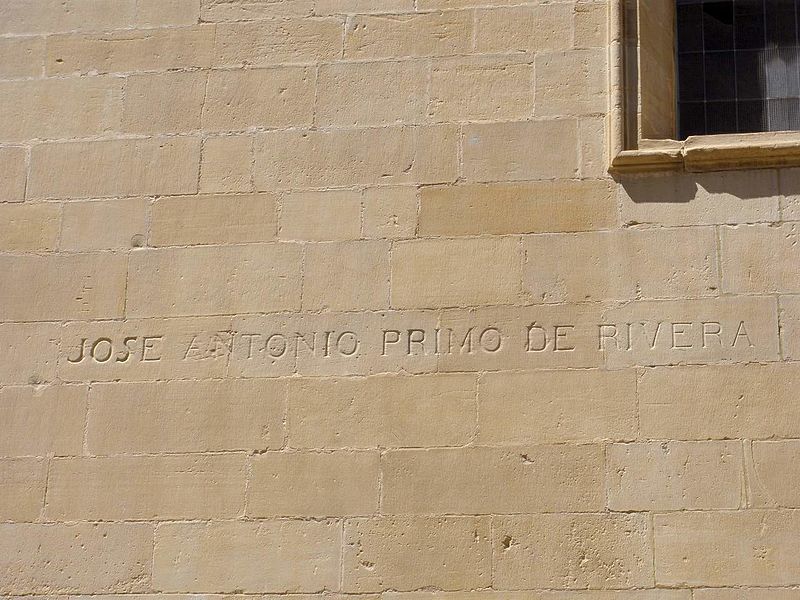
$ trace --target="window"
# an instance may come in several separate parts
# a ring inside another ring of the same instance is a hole
[[[611,42],[611,130],[612,170],[632,170],[684,168],[691,170],[704,170],[800,164],[800,4],[800,0],[619,0],[612,5]]]

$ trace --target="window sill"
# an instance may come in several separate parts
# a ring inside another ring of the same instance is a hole
[[[611,160],[610,172],[645,172],[671,170],[682,170],[693,172],[800,166],[800,131],[725,135],[693,136],[684,141],[668,140],[642,140],[639,149],[619,151]]]

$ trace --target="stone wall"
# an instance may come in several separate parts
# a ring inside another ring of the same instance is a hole
[[[0,4],[0,581],[1,596],[240,595],[304,600],[798,600],[800,594],[800,244],[800,172],[790,169],[610,178],[605,171],[606,3],[593,1],[450,0],[4,0]]]

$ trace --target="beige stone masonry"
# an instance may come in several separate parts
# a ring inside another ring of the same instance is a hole
[[[124,255],[110,253],[45,256],[0,256],[0,277],[4,282],[4,301],[0,308],[0,320],[11,321],[39,321],[59,319],[102,318],[121,317],[123,312],[127,261]]]
[[[297,309],[300,304],[300,271],[302,248],[292,244],[261,244],[241,246],[216,246],[208,248],[141,250],[130,255],[127,314],[134,317],[229,314],[240,312],[275,311]],[[213,263],[216,268],[209,270],[208,266]]]
[[[26,196],[32,198],[87,198],[157,194],[162,195],[196,193],[198,186],[197,176],[200,157],[200,143],[196,138],[173,137],[169,138],[121,139],[104,141],[60,143],[36,145],[32,148],[30,173]]]
[[[573,232],[613,228],[617,222],[617,210],[611,189],[606,182],[586,180],[508,184],[437,186],[421,188],[420,195],[419,233],[422,236],[454,236],[463,235],[565,232]]]
[[[241,454],[199,456],[126,456],[102,458],[76,458],[54,459],[49,474],[45,517],[49,520],[63,521],[84,520],[159,520],[229,518],[240,516],[243,512],[245,488],[245,456]]]
[[[38,519],[42,511],[48,470],[48,460],[41,458],[21,458],[17,459],[0,459],[0,485],[4,491],[0,499],[0,521],[14,521],[19,522],[34,521]]]
[[[622,589],[653,586],[653,551],[651,547],[651,531],[648,517],[636,514],[620,515],[602,513],[579,515],[562,514],[494,517],[492,540],[494,585],[503,589],[549,588],[554,589]]]
[[[136,22],[138,26],[147,27],[191,25],[198,22],[200,15],[201,0],[138,0],[136,7]]]
[[[491,536],[489,519],[484,517],[442,517],[383,517],[371,519],[352,519],[345,522],[343,565],[343,591],[351,593],[377,592],[389,590],[408,591],[424,587],[434,587],[442,590],[469,589],[487,587],[491,581]]]
[[[0,438],[0,457],[42,456],[53,454],[57,456],[79,455],[82,451],[87,405],[86,396],[88,391],[84,386],[74,385],[56,385],[43,387],[25,386],[8,386],[0,389],[0,416],[9,429],[9,434]]]
[[[0,204],[0,250],[7,252],[42,252],[55,250],[61,226],[61,206],[55,203],[15,204]]]
[[[642,436],[646,438],[665,439],[719,439],[730,438],[761,439],[773,437],[797,437],[800,433],[800,407],[795,390],[800,371],[797,364],[788,364],[658,368],[645,371],[638,384]],[[669,394],[663,393],[669,387]]]
[[[800,293],[798,281],[800,274],[800,223],[786,223],[779,226],[755,225],[721,229],[723,283],[724,291],[743,294],[752,293]]]
[[[203,142],[199,189],[200,193],[250,192],[254,191],[252,166],[253,162],[253,140],[248,137],[240,137],[227,136],[206,138]]]
[[[172,72],[166,73],[130,76],[126,78],[122,122],[122,131],[135,134],[174,133],[194,131],[201,128],[201,116],[206,92],[207,74],[200,72]]]
[[[476,31],[477,48],[478,52],[491,53],[538,52],[549,50],[571,49],[573,41],[573,6],[569,3],[554,3],[534,6],[515,6],[506,8],[482,9],[477,11],[476,22]],[[481,2],[469,2],[469,4],[484,4]]]
[[[674,230],[636,230],[582,233],[571,235],[537,235],[524,238],[525,265],[524,270],[525,286],[533,301],[555,303],[612,300],[631,300],[714,296],[718,294],[719,276],[716,254],[716,238],[713,228],[682,228]],[[569,273],[564,273],[564,265],[571,265]]]
[[[537,54],[535,64],[536,81],[535,92],[535,115],[540,117],[549,116],[571,116],[602,113],[607,109],[606,87],[607,83],[606,60],[605,56],[594,49]]]
[[[656,582],[660,585],[723,586],[771,586],[794,585],[798,584],[798,558],[794,544],[800,532],[800,514],[796,511],[768,511],[752,510],[736,512],[684,512],[654,516],[654,532],[656,561]]]
[[[266,20],[247,23],[229,23],[217,25],[213,62],[213,66],[260,66],[276,64],[295,63],[305,64],[334,59],[340,56],[342,49],[342,20],[335,18],[309,19],[293,19],[284,20]]]
[[[0,522],[0,573],[4,574],[0,582],[0,594],[85,594],[91,592],[120,594],[145,592],[151,589],[153,541],[153,525],[145,523],[13,524]]]
[[[797,595],[797,588],[776,589],[758,588],[734,588],[729,589],[697,589],[693,591],[695,600],[745,600],[756,594],[765,600],[794,600]]]
[[[472,306],[491,303],[512,304],[520,298],[521,252],[519,238],[511,237],[444,241],[416,240],[394,244],[392,252],[392,306],[396,308],[438,308],[454,306]]]
[[[487,591],[465,592],[413,592],[403,593],[389,592],[382,595],[382,600],[690,600],[691,590],[646,589],[648,590],[624,590],[610,591],[594,590],[556,591]],[[764,596],[770,600],[794,600],[794,598],[777,596]],[[738,596],[730,598],[724,596],[719,599],[713,596],[713,600],[741,600]]]
[[[384,0],[379,5],[370,0],[315,0],[314,9],[314,13],[318,15],[360,13],[405,11],[410,12],[415,8],[414,0]]]
[[[274,520],[270,521],[198,523],[170,523],[157,525],[155,541],[155,554],[153,560],[153,586],[166,592],[179,591],[197,593],[230,593],[237,591],[248,593],[308,593],[337,588],[340,574],[341,524],[329,521]]]
[[[348,452],[329,453],[298,452],[286,453],[266,453],[252,458],[247,501],[247,517],[328,517],[369,515],[377,513],[379,501],[379,454],[375,452]]]
[[[382,479],[382,511],[389,514],[485,514],[598,511],[604,508],[603,480],[603,454],[601,446],[558,446],[507,447],[501,450],[490,448],[401,450],[386,453],[381,459]]]
[[[37,385],[54,380],[56,372],[56,364],[58,359],[60,331],[58,325],[50,323],[30,323],[26,324],[8,323],[0,323],[0,348],[4,357],[0,364],[0,381],[3,385],[24,384]]]
[[[25,148],[19,147],[0,147],[0,202],[19,202],[24,200],[27,180],[26,152]]]
[[[607,447],[607,457],[609,509],[616,511],[727,509],[739,509],[743,499],[742,478],[743,455],[741,443],[736,442],[654,442],[643,444],[615,444]]]
[[[89,396],[89,409],[86,427],[86,446],[90,454],[209,452],[278,449],[283,447],[286,383],[274,380],[173,381],[144,384],[122,383],[93,384]]]
[[[280,204],[279,238],[291,241],[338,241],[358,239],[361,237],[361,223],[362,201],[360,192],[349,190],[342,191],[296,192],[285,194]]]
[[[474,124],[466,125],[463,129],[463,152],[464,174],[467,180],[482,182],[528,180],[560,178],[574,178],[577,174],[577,122],[572,119]],[[559,140],[554,146],[544,140]]]
[[[800,357],[800,296],[781,296],[779,300],[780,312],[780,331],[782,352],[785,359],[790,360],[798,360]]]
[[[381,187],[366,189],[363,195],[363,233],[366,238],[374,238],[399,239],[413,237],[417,226],[418,203],[415,189],[407,187]]]
[[[752,443],[752,479],[750,483],[757,503],[762,506],[793,508],[800,508],[800,493],[797,483],[800,478],[800,466],[797,461],[800,454],[800,440],[785,440],[783,441],[760,441]]]
[[[45,39],[41,37],[24,37],[20,38],[0,38],[0,77],[5,79],[31,77],[36,77],[41,75],[44,68]]]
[[[128,199],[79,202],[65,202],[61,208],[62,212],[59,247],[62,251],[124,250],[141,246],[145,243],[147,230],[147,213],[148,201],[144,198],[130,198]]]
[[[483,444],[502,445],[544,443],[572,441],[585,442],[601,440],[632,440],[637,436],[636,375],[633,370],[611,372],[574,370],[570,371],[538,371],[514,373],[487,373],[481,377],[478,389],[478,441]]]
[[[344,57],[348,59],[421,57],[458,55],[468,53],[472,50],[473,41],[473,14],[468,11],[449,11],[413,14],[385,15],[357,15],[347,19],[344,52]]]
[[[221,195],[184,196],[158,198],[152,205],[150,244],[154,246],[189,246],[209,244],[269,242],[275,240],[277,227],[277,197],[272,194],[244,195]]]
[[[311,15],[316,6],[314,0],[286,0],[278,3],[273,0],[201,0],[201,16],[204,21],[232,21],[291,16],[306,16]]]
[[[99,34],[60,35],[47,37],[46,71],[48,75],[64,75],[104,73],[124,73],[138,71],[155,71],[207,67],[211,65],[214,48],[215,26],[204,24],[188,27],[164,29],[147,29]]]
[[[136,0],[96,0],[92,2],[83,2],[55,0],[20,0],[16,2],[5,3],[0,12],[0,34],[28,34],[57,33],[63,31],[95,31],[129,27],[134,24],[136,16]]]

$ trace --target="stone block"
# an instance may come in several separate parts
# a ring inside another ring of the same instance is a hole
[[[152,205],[150,244],[154,246],[191,246],[207,244],[234,244],[274,241],[276,235],[277,205],[276,196],[272,194],[242,195],[221,195],[177,196],[157,199]]]
[[[7,595],[82,594],[107,593],[118,594],[146,592],[151,589],[151,579],[153,544],[153,525],[141,523],[74,523],[70,524],[0,524],[0,592]]]
[[[253,139],[249,137],[226,136],[206,138],[203,142],[202,161],[200,173],[199,192],[204,193],[249,192],[254,191],[253,176]]]
[[[721,248],[723,279],[723,290],[730,293],[749,294],[788,293],[800,293],[800,244],[800,228],[797,223],[784,223],[778,226],[766,225],[754,225],[734,227],[722,227],[721,232]]]
[[[278,17],[301,16],[309,16],[314,10],[314,0],[202,0],[201,16],[204,21],[240,21]]]
[[[590,181],[562,180],[511,184],[484,184],[423,187],[420,192],[419,235],[424,236],[455,236],[466,235],[565,232],[587,231],[613,228],[617,222],[617,208],[609,183],[602,181]]]
[[[66,202],[62,204],[62,221],[60,243],[60,249],[66,251],[121,250],[143,246],[146,242],[148,201],[143,198],[127,198],[129,199],[80,202]]]
[[[609,509],[616,511],[654,511],[739,509],[742,504],[743,457],[741,443],[724,441],[706,442],[671,442],[616,444],[609,446],[607,452]]]
[[[312,378],[294,380],[290,383],[287,422],[290,446],[298,448],[385,448],[465,445],[473,439],[476,421],[475,389],[476,375],[445,375],[401,376],[396,375],[359,378],[318,379]]]
[[[261,451],[281,448],[284,443],[284,420],[286,397],[286,383],[274,380],[238,380],[172,381],[145,383],[102,383],[93,385],[89,397],[89,410],[86,428],[86,446],[91,455],[139,453],[145,454],[192,452]]]
[[[0,76],[4,79],[35,77],[41,76],[44,70],[45,38],[41,37],[13,37],[0,39]]]
[[[412,187],[379,187],[366,189],[363,194],[363,236],[369,238],[400,239],[413,237],[417,227],[417,198],[416,189]]]
[[[98,31],[129,27],[133,24],[136,14],[136,0],[95,0],[91,2],[85,2],[78,0],[21,0],[7,3],[0,8],[0,34],[49,34],[68,31]]]
[[[190,25],[198,23],[200,19],[200,10],[201,0],[138,0],[137,4],[136,21],[137,26],[146,27],[179,26]]]
[[[284,195],[281,202],[279,235],[280,239],[296,241],[332,241],[353,240],[361,238],[361,216],[362,208],[361,193],[350,190],[292,192]]]
[[[143,71],[160,71],[197,68],[207,68],[211,65],[214,48],[215,31],[213,25],[200,24],[187,27],[132,30],[97,34],[72,34],[49,36],[47,42],[46,71],[48,75],[79,75],[110,73],[125,73]]]
[[[608,108],[607,90],[608,82],[605,54],[594,49],[537,54],[535,62],[535,116],[578,116],[590,114],[604,114]]]
[[[86,198],[128,196],[184,194],[197,193],[200,155],[200,141],[193,138],[172,137],[166,138],[131,139],[43,144],[32,147],[30,173],[27,195],[32,198]]]
[[[6,204],[0,203],[0,249],[4,252],[42,252],[54,250],[56,246],[61,226],[61,206],[56,203],[13,203]]]
[[[656,584],[662,585],[702,587],[739,586],[771,586],[796,585],[800,579],[800,558],[797,553],[795,542],[800,534],[800,515],[795,511],[772,511],[751,510],[735,512],[682,512],[654,515],[655,554],[659,558],[655,565]]]
[[[0,485],[4,491],[0,498],[0,521],[10,521],[21,522],[34,521],[38,519],[43,509],[48,467],[48,460],[41,458],[19,458],[15,459],[0,459]]]
[[[278,128],[310,126],[314,117],[315,85],[315,75],[313,69],[301,67],[282,67],[269,69],[219,70],[210,72],[203,113],[203,128],[207,131],[237,131],[257,127],[262,128]]]
[[[571,441],[586,442],[605,440],[634,440],[637,434],[636,375],[632,370],[610,372],[594,370],[558,370],[514,373],[487,373],[481,379],[478,390],[478,442],[487,445],[514,445]]]
[[[55,379],[56,364],[58,356],[60,329],[56,323],[2,323],[0,327],[0,351],[3,355],[3,359],[0,363],[0,381],[3,385],[24,384],[38,385]]]
[[[475,306],[494,303],[513,304],[520,299],[521,260],[519,239],[511,237],[498,237],[466,240],[451,239],[402,241],[394,244],[392,254],[392,306],[398,308],[440,308],[456,306]]]
[[[383,517],[371,519],[350,519],[345,522],[342,590],[351,593],[377,592],[389,590],[408,591],[426,587],[448,590],[457,590],[487,587],[491,580],[490,524],[488,518],[470,517],[437,516],[433,517]]]
[[[0,203],[7,202],[20,202],[24,200],[26,191],[27,171],[26,149],[21,147],[2,147],[0,150]]]
[[[130,76],[126,79],[122,127],[124,132],[144,134],[175,133],[194,131],[201,129],[201,114],[206,94],[207,74],[195,71],[193,72],[176,72]]]
[[[572,119],[475,124],[465,125],[463,129],[463,152],[464,174],[469,181],[487,182],[565,178],[575,178],[578,167],[578,155],[577,122]]]
[[[640,380],[638,389],[641,417],[641,431],[644,438],[690,440],[743,438],[750,439],[767,439],[773,437],[797,437],[800,433],[800,402],[794,393],[800,376],[800,370],[796,364],[753,365],[718,365],[659,368],[646,370]]]
[[[760,441],[752,442],[752,477],[749,485],[756,490],[759,505],[774,507],[800,508],[800,489],[798,485],[800,478],[800,464],[798,460],[800,456],[800,441],[794,440],[777,440],[775,441]]]
[[[538,588],[563,589],[618,589],[653,587],[653,551],[651,547],[651,531],[647,515],[601,513],[597,514],[555,514],[528,516],[507,516],[494,518],[492,539],[494,574],[494,585],[508,590]]]
[[[574,34],[573,11],[573,3],[556,3],[542,5],[505,7],[476,10],[476,50],[481,53],[510,53],[515,52],[536,53],[546,51],[568,49],[572,47]]]
[[[219,593],[314,593],[337,588],[340,574],[341,539],[341,524],[331,521],[276,520],[247,522],[177,523],[160,524],[156,530],[155,553],[153,560],[153,585],[164,592]]]
[[[4,281],[3,301],[0,305],[0,320],[15,321],[37,321],[121,317],[123,313],[126,281],[126,257],[120,254],[106,253],[93,254],[0,256],[0,280]]]
[[[15,106],[15,111],[0,111],[0,141],[7,142],[24,141],[36,139],[66,139],[74,137],[87,137],[117,131],[120,126],[122,111],[122,79],[95,77],[91,78],[56,78],[0,82],[0,103],[5,106]]]
[[[325,310],[377,310],[389,308],[389,293],[390,275],[389,271],[390,245],[383,241],[356,241],[352,242],[320,243],[307,245],[304,267],[303,309],[312,311]]]
[[[528,236],[524,238],[525,263],[524,268],[525,286],[533,301],[547,303],[701,297],[718,295],[719,285],[715,232],[713,228],[680,228],[669,230],[619,230],[570,234]]]
[[[298,246],[290,244],[252,244],[254,245],[177,248],[137,251],[131,255],[127,292],[127,314],[134,317],[229,314],[247,312],[269,312],[298,309],[300,305],[300,268],[303,252]]]
[[[599,511],[605,507],[605,496],[603,492],[604,460],[602,447],[598,445],[517,447],[500,449],[479,447],[458,449],[392,450],[382,456],[382,512],[389,514],[490,514]]]
[[[224,454],[218,455],[127,456],[53,459],[50,470],[45,515],[48,520],[63,521],[88,520],[142,520],[219,519],[234,518],[243,514],[246,481],[245,454]]]
[[[464,54],[472,51],[473,27],[473,17],[470,11],[449,11],[411,14],[357,15],[348,19],[346,26],[344,57],[349,59],[448,56]]]
[[[334,517],[371,515],[377,512],[379,503],[380,455],[376,452],[361,452],[344,451],[332,453],[298,452],[284,453],[266,453],[252,458],[246,513],[248,517]]]

